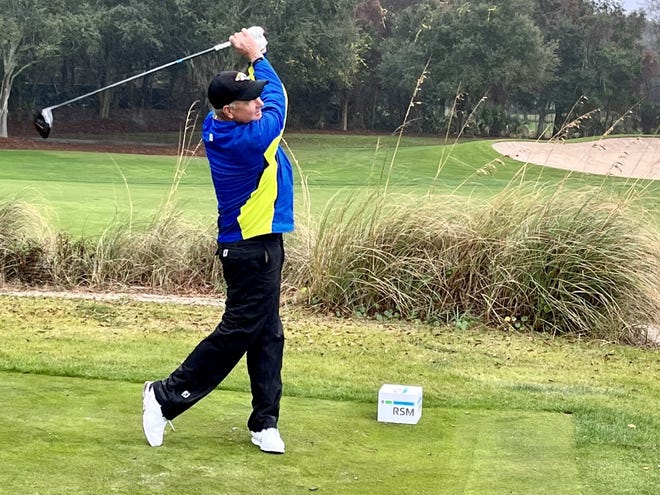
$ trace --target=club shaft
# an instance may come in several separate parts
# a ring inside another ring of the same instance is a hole
[[[140,78],[172,66],[214,51],[218,51],[228,47],[232,44],[228,41],[202,51],[195,53],[160,66],[156,67],[144,72],[114,83],[66,101],[56,105],[45,108],[44,110],[52,110],[72,103],[94,95],[101,92]]]

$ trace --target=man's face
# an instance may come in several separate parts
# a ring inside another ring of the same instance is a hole
[[[260,119],[262,115],[261,110],[264,104],[260,97],[255,98],[257,99],[246,101],[234,101],[229,107],[229,115],[234,122],[245,124]]]

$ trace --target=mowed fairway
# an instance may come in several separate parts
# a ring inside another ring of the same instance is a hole
[[[524,164],[503,157],[493,150],[490,141],[467,142],[455,145],[442,145],[440,139],[404,137],[398,145],[396,137],[315,135],[293,134],[287,137],[288,151],[298,163],[297,172],[301,172],[309,191],[312,215],[319,215],[332,198],[340,206],[343,200],[384,191],[409,195],[400,201],[412,201],[431,192],[436,195],[457,194],[478,201],[485,200],[512,183],[512,179],[540,187],[555,188],[567,175],[565,171]],[[131,223],[136,226],[155,217],[170,195],[177,167],[177,157],[121,154],[30,150],[32,151],[0,151],[0,194],[4,197],[18,197],[38,206],[51,221],[54,227],[78,235],[95,235],[114,222]],[[186,162],[185,172],[173,196],[174,202],[189,220],[213,227],[215,219],[215,201],[206,159],[199,156]],[[565,187],[606,187],[624,192],[644,190],[647,205],[660,204],[660,181],[633,181],[574,173],[563,183]],[[307,211],[301,192],[301,176],[297,173],[297,204],[299,211]]]
[[[0,194],[5,198],[15,197],[35,205],[50,219],[55,229],[67,231],[75,235],[96,235],[108,226],[116,222],[126,223],[131,221],[138,225],[155,217],[167,199],[172,189],[177,163],[176,157],[102,153],[55,151],[0,151]],[[191,220],[207,222],[213,219],[216,206],[208,169],[205,161],[197,159],[190,163],[181,188],[176,193],[175,200]]]
[[[525,494],[530,493],[554,495],[579,493],[573,420],[566,414],[426,408],[418,425],[385,424],[375,422],[375,404],[286,397],[283,401],[284,418],[280,425],[287,442],[288,452],[282,456],[265,455],[252,445],[244,424],[249,412],[250,394],[218,391],[176,421],[176,432],[168,428],[163,448],[149,448],[142,437],[140,421],[141,386],[123,382],[2,373],[0,388],[4,404],[0,427],[3,432],[0,472],[7,493],[46,493],[50,494],[99,493],[148,494],[152,493],[279,494],[307,493],[315,489],[324,494],[374,494],[400,490],[423,494]]]

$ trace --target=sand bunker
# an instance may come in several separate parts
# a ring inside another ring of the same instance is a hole
[[[522,141],[498,142],[493,144],[493,148],[500,153],[518,161],[556,168],[594,174],[645,179],[660,180],[660,138],[650,137],[633,137],[629,138],[614,138],[595,141],[573,143],[569,142],[544,142]]]

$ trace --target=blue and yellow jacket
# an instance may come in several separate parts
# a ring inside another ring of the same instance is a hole
[[[214,111],[209,112],[203,123],[202,133],[218,204],[218,242],[233,242],[265,234],[291,232],[294,227],[293,202],[293,175],[291,163],[279,145],[285,127],[287,107],[287,96],[283,84],[266,58],[249,67],[255,78],[268,80],[260,96],[264,103],[261,119],[244,124],[214,119]]]

